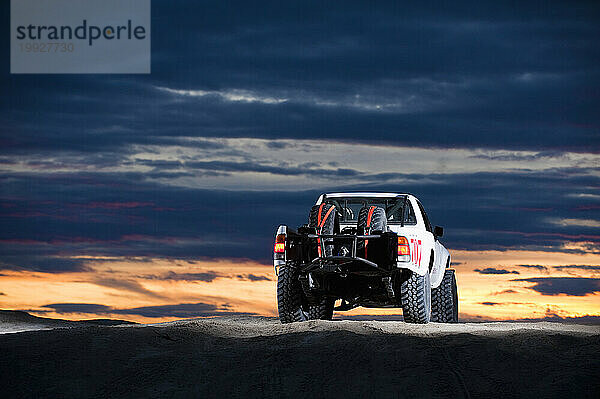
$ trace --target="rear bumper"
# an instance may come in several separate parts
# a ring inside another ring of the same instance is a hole
[[[346,275],[350,274],[354,275],[369,276],[390,276],[392,271],[381,267],[375,263],[363,258],[355,257],[332,256],[330,257],[320,257],[315,259],[309,264],[303,267],[301,271],[304,273],[331,274]]]

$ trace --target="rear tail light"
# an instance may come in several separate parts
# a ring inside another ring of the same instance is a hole
[[[406,237],[400,236],[398,238],[397,255],[398,253],[398,261],[405,261],[405,262],[410,260],[410,250],[409,243]]]
[[[286,235],[284,234],[278,234],[276,237],[275,241],[274,250],[275,258],[277,259],[281,258],[282,259],[284,258],[285,250],[285,245]]]

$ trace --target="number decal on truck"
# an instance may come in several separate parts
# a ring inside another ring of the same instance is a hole
[[[411,239],[411,243],[413,244],[413,250],[411,253],[411,261],[416,264],[420,266],[421,260],[421,240],[415,239]]]

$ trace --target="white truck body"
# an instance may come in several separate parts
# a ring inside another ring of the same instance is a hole
[[[450,266],[451,262],[450,253],[433,233],[433,229],[427,219],[426,214],[418,199],[411,194],[393,193],[359,192],[340,192],[336,193],[329,193],[321,195],[317,200],[316,205],[320,205],[324,198],[391,198],[402,197],[406,196],[408,202],[412,208],[416,219],[416,223],[412,225],[389,224],[388,229],[408,239],[410,248],[410,261],[397,261],[397,267],[400,268],[408,269],[420,275],[425,275],[429,270],[430,276],[431,287],[436,288],[440,285],[444,277],[445,269]],[[350,226],[350,223],[345,224],[342,222],[339,226],[344,227]],[[433,262],[430,261],[433,256]]]

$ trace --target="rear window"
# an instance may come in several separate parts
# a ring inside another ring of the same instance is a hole
[[[388,224],[401,224],[403,219],[405,225],[416,225],[415,213],[409,201],[405,197],[391,198],[359,198],[353,197],[351,198],[326,198],[325,202],[335,205],[337,209],[342,223],[357,222],[359,211],[364,206],[377,206],[385,209],[388,222]]]

